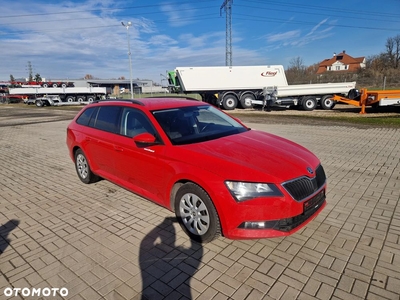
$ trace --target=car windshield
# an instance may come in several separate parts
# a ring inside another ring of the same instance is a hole
[[[178,145],[202,142],[240,133],[248,130],[248,129],[232,118],[212,106],[193,106],[153,111],[152,113],[171,141],[174,145]]]

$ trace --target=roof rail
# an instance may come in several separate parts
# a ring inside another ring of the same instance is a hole
[[[118,101],[119,102],[128,102],[139,105],[144,106],[143,102],[140,101],[135,99],[103,99],[101,100],[97,100],[93,101],[93,103],[108,102]]]
[[[148,98],[161,98],[159,99],[166,98],[173,98],[175,99],[180,98],[189,100],[202,101],[192,97],[182,96],[164,95],[166,96],[157,96],[145,97]]]

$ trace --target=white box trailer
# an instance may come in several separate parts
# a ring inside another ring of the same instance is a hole
[[[108,94],[106,87],[71,87],[59,88],[27,87],[23,87],[19,88],[9,88],[9,95],[17,95],[21,97],[28,99],[32,99],[41,98],[48,96],[57,96],[61,99],[62,105],[63,102],[68,103],[83,103],[87,102],[89,103],[98,100],[106,98]]]
[[[335,103],[332,99],[334,95],[341,95],[346,96],[350,90],[355,89],[356,83],[350,82],[314,84],[288,85],[284,69],[282,65],[267,65],[263,66],[241,66],[193,67],[178,67],[173,71],[168,72],[168,76],[170,92],[185,93],[197,93],[201,95],[203,101],[208,102],[228,110],[236,108],[239,105],[244,108],[249,108],[256,104],[261,104],[264,97],[263,90],[266,87],[275,87],[276,93],[274,103],[280,106],[299,106],[307,110],[314,110],[319,103],[325,109],[332,109]]]

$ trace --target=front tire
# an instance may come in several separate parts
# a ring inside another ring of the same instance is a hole
[[[217,238],[221,235],[221,230],[219,218],[216,210],[209,195],[199,186],[193,183],[186,183],[180,187],[176,194],[175,201],[175,213],[180,225],[187,235],[193,240],[200,243],[207,243]]]
[[[84,153],[81,149],[78,149],[75,153],[75,165],[76,171],[80,180],[84,183],[87,184],[92,183],[98,181],[99,177],[92,172],[87,159]]]

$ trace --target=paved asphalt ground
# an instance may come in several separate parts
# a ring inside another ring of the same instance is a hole
[[[66,126],[77,111],[40,108],[16,108],[0,105],[0,299],[141,299],[143,293],[150,299],[314,299],[400,299],[400,129],[341,126],[321,126],[273,122],[269,124],[247,122],[251,127],[268,131],[293,140],[307,147],[319,156],[325,168],[328,178],[327,206],[322,213],[303,229],[290,237],[259,240],[232,241],[222,238],[205,245],[191,243],[174,221],[172,213],[105,180],[89,185],[82,184],[76,174],[65,144]],[[30,297],[33,288],[69,290],[67,296]]]

